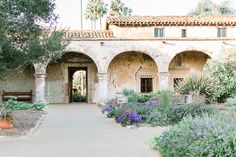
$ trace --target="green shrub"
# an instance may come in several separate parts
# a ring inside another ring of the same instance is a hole
[[[134,90],[125,88],[126,89],[123,89],[122,93],[124,96],[128,96],[134,94],[136,92]]]
[[[205,67],[205,69],[204,69],[209,76],[213,78],[219,82],[218,86],[219,86],[218,90],[219,94],[217,98],[218,102],[225,102],[227,98],[230,98],[236,96],[236,62],[234,61],[228,61],[224,62],[218,61],[210,61]]]
[[[187,157],[185,156],[194,157],[234,157],[236,153],[236,117],[235,113],[227,114],[220,113],[218,114],[204,114],[200,116],[196,116],[195,118],[191,117],[185,117],[179,124],[174,126],[167,131],[166,131],[159,136],[155,137],[150,143],[152,147],[159,150],[164,157]]]
[[[78,93],[74,93],[72,96],[73,102],[86,102],[86,96],[81,95]]]
[[[36,103],[32,104],[32,103],[21,102],[11,99],[9,100],[8,100],[6,104],[8,109],[15,110],[27,110],[31,109],[38,110],[43,110],[43,109],[46,105],[42,103]]]
[[[123,89],[122,93],[124,93],[122,94],[128,98],[128,102],[138,102],[139,98],[138,92],[137,94],[134,90],[130,89],[125,89],[127,88]]]
[[[154,108],[147,116],[146,114],[146,119],[145,123],[150,124],[153,126],[165,126],[170,125],[170,123],[168,117],[168,113],[161,107],[156,107],[158,108]]]
[[[200,75],[192,74],[194,75],[190,75],[190,76],[179,83],[176,90],[180,93],[183,94],[189,94],[204,95],[206,100],[206,102],[211,102],[216,100],[219,95],[219,86],[218,82],[214,77],[210,77],[207,75]]]
[[[227,106],[231,107],[236,106],[236,97],[232,98],[227,98],[225,104]]]
[[[128,98],[128,102],[138,102],[139,96],[137,93],[133,93],[127,96]]]
[[[108,112],[107,117],[110,118],[114,118],[117,113],[116,109],[114,108],[113,108]]]
[[[129,99],[128,100],[129,103],[134,102],[140,102],[142,103],[148,101],[151,96],[152,95],[139,95],[138,93],[131,89],[125,89],[127,88],[123,89],[123,92],[122,92],[124,96],[125,96]]]
[[[236,151],[236,131],[232,131],[231,134],[225,134],[217,136],[213,136],[205,137],[193,142],[189,147],[189,151],[187,154],[187,156],[196,157],[203,157],[214,156],[225,157],[235,157]]]
[[[202,104],[193,103],[191,104],[187,104],[179,105],[173,104],[169,106],[168,110],[167,110],[162,107],[155,108],[147,117],[147,121],[146,122],[154,126],[164,126],[177,124],[179,122],[185,117],[190,116],[195,117],[199,115],[201,115],[205,113],[213,114],[219,111],[216,110],[216,109],[208,105]]]
[[[143,103],[148,101],[152,96],[153,95],[140,95],[138,98],[137,102]]]

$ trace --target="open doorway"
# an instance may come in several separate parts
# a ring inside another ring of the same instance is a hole
[[[87,71],[87,67],[69,67],[68,72],[69,70],[69,90],[70,102],[87,102],[88,96],[88,90],[87,83],[88,85]]]

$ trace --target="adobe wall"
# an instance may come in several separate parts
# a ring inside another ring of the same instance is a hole
[[[64,79],[62,70],[61,65],[61,63],[52,63],[54,64],[49,64],[47,69],[46,86],[46,97],[47,97],[49,102],[52,103],[63,103],[64,101],[64,90],[63,81]]]
[[[196,26],[171,26],[167,27],[155,26],[149,27],[151,26],[133,27],[121,27],[113,25],[112,25],[108,27],[112,32],[113,30],[114,35],[116,38],[133,39],[137,39],[154,38],[154,29],[157,28],[163,28],[165,29],[164,34],[165,34],[164,37],[181,37],[181,29],[186,29],[187,31],[187,37],[205,38],[207,37],[212,38],[216,38],[217,36],[217,28],[219,27],[207,26],[200,26],[202,27]],[[227,37],[235,37],[236,35],[236,28],[234,27],[227,27]]]
[[[0,102],[2,102],[2,90],[5,90],[7,92],[30,92],[30,90],[33,90],[33,98],[34,100],[35,86],[34,71],[33,67],[32,67],[29,66],[24,69],[23,70],[16,73],[8,79],[4,80],[0,80]]]
[[[170,72],[169,79],[169,88],[173,90],[174,88],[174,78],[185,78],[192,74],[201,73],[202,73],[204,66],[207,62],[208,59],[211,59],[207,55],[201,52],[194,52],[188,51],[190,52],[185,52],[178,54],[181,59],[182,64],[181,66],[177,66],[176,63],[176,57],[172,60],[169,66],[169,74]]]

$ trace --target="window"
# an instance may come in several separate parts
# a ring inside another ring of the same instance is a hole
[[[182,66],[182,59],[180,54],[178,54],[175,58],[175,66]]]
[[[217,28],[217,37],[226,37],[226,28]]]
[[[164,37],[164,28],[155,28],[154,31],[154,36],[157,37]]]
[[[141,93],[147,93],[152,92],[153,88],[152,90],[152,85],[153,79],[151,78],[141,78]]]
[[[181,37],[187,37],[187,30],[185,29],[181,29]]]
[[[176,89],[176,88],[181,81],[183,81],[183,78],[174,78],[174,89]]]

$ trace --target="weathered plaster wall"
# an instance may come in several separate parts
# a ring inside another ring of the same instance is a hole
[[[2,90],[8,91],[11,92],[30,92],[30,90],[33,90],[33,96],[35,92],[35,90],[34,92],[35,86],[34,71],[33,67],[27,67],[22,71],[20,71],[14,74],[8,79],[4,81],[2,80],[0,80],[0,102],[2,102]],[[33,98],[34,100],[34,95]]]
[[[51,99],[51,102],[59,103],[62,102],[68,102],[66,95],[68,91],[66,86],[68,82],[65,81],[68,75],[68,71],[65,70],[70,66],[86,66],[91,67],[91,81],[90,86],[91,94],[90,98],[91,102],[96,102],[99,98],[99,93],[104,92],[98,88],[98,82],[97,73],[105,76],[107,72],[112,73],[109,76],[110,83],[108,93],[115,93],[121,91],[123,87],[129,86],[139,91],[138,84],[139,86],[139,81],[135,80],[134,73],[139,68],[141,63],[145,64],[140,72],[147,67],[144,72],[153,73],[155,79],[156,85],[152,85],[156,88],[158,88],[163,85],[158,81],[159,74],[164,73],[168,77],[169,68],[169,64],[176,54],[185,51],[203,52],[209,55],[212,59],[221,60],[230,55],[223,50],[234,48],[235,44],[235,40],[210,40],[198,41],[192,40],[180,41],[172,40],[174,41],[150,40],[113,40],[75,41],[77,40],[72,41],[67,48],[67,51],[72,51],[78,54],[83,53],[91,58],[89,60],[80,55],[78,56],[72,56],[66,59],[70,60],[62,60],[60,63],[67,63],[62,66],[59,64],[58,65],[50,64],[47,69],[47,83]],[[4,82],[0,80],[0,90],[17,91],[29,91],[30,89],[34,89],[34,68],[28,68],[24,73],[17,74],[17,75]],[[199,65],[205,65],[204,57],[200,57],[193,55],[195,56],[190,56],[185,59],[183,57],[183,69],[176,68],[174,71],[170,68],[169,82],[171,83],[175,76],[184,75],[182,70],[192,71],[188,68],[192,67],[197,70],[201,69]],[[147,54],[153,59],[151,64],[157,67],[147,65],[141,57],[140,55],[131,55],[130,57],[122,54],[124,52],[132,52],[141,52]],[[170,84],[170,88],[173,88],[173,84]],[[122,57],[118,57],[120,53]],[[123,81],[123,77],[127,78]],[[117,80],[118,78],[122,78],[121,80]],[[114,84],[111,86],[111,81]]]
[[[62,70],[61,65],[61,63],[52,63],[54,64],[49,64],[47,69],[46,86],[46,97],[47,97],[49,102],[54,103],[63,103],[64,101],[64,90],[63,81],[64,79]]]
[[[169,68],[169,74],[170,72],[169,81],[169,88],[172,89],[173,89],[174,85],[174,78],[185,78],[192,74],[198,73],[202,73],[204,66],[207,62],[208,58],[209,59],[211,58],[207,55],[201,52],[194,51],[191,51],[187,52],[183,52],[177,55],[181,58],[182,65],[181,66],[177,66],[176,63],[176,56],[171,62]]]
[[[114,95],[122,91],[122,89],[127,88],[132,89],[138,92],[140,92],[140,78],[145,77],[149,77],[153,78],[153,90],[156,91],[158,86],[158,82],[157,75],[158,73],[157,66],[153,59],[149,56],[143,53],[133,52],[127,52],[120,54],[113,59],[109,67],[108,73],[109,79],[108,77],[109,83],[109,88],[111,95]]]
[[[184,27],[180,26],[160,27],[119,27],[114,25],[109,27],[114,33],[114,36],[117,38],[124,38],[133,39],[137,38],[140,39],[149,38],[153,38],[154,36],[154,29],[157,28],[164,28],[164,36],[167,37],[181,37],[181,29],[186,29],[187,31],[187,37],[196,37],[200,38],[205,37],[217,37],[217,28],[219,27],[205,26],[200,27],[198,26],[186,26]],[[227,37],[235,37],[236,35],[236,28],[234,27],[227,27]]]

